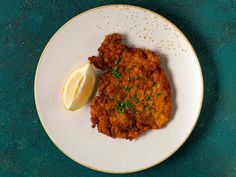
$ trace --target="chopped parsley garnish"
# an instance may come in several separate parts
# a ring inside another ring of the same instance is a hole
[[[136,103],[140,102],[139,101],[139,100],[136,96],[138,95],[136,94],[135,94],[131,96],[132,98],[135,102]]]
[[[133,122],[136,122],[136,118],[134,116],[132,119]]]
[[[125,111],[125,107],[119,103],[116,103],[116,106],[115,106],[117,110],[121,113],[124,113]]]
[[[130,76],[129,78],[128,76],[128,82],[132,81],[131,80]]]
[[[130,71],[127,69],[125,69],[126,74],[128,72]]]
[[[144,104],[143,109],[145,110],[147,106],[145,105],[147,104]]]
[[[138,98],[134,97],[136,98],[133,98],[136,104],[137,103],[139,102]]]
[[[151,98],[150,97],[148,94],[147,96],[145,96],[144,100],[147,101]]]
[[[125,119],[125,120],[127,123],[129,119],[128,118],[127,116]]]
[[[127,109],[131,107],[132,107],[132,106],[129,100],[128,100],[121,102],[117,102],[115,108],[116,106],[116,108],[120,113],[124,113],[126,109]]]
[[[126,107],[130,107],[131,105],[130,101],[128,100],[124,101],[122,104],[126,105],[124,106]]]
[[[113,72],[118,72],[118,68],[119,67],[115,66],[112,71]]]
[[[121,75],[118,73],[118,67],[116,65],[112,70],[112,76],[115,78],[120,78]]]
[[[117,65],[119,64],[121,57],[120,55],[118,58],[114,60],[114,64]]]
[[[157,99],[161,94],[162,93],[158,93],[156,96]]]
[[[114,78],[120,78],[120,74],[118,73],[114,73],[112,74]]]
[[[119,61],[119,59],[117,59],[114,61],[115,65],[118,65]]]
[[[133,105],[131,105],[129,106],[133,109],[135,109],[135,106]]]
[[[147,106],[146,105],[145,103],[143,106],[143,110],[140,112],[144,112]]]
[[[123,89],[123,91],[127,92],[128,91],[131,89],[127,86],[124,86]]]

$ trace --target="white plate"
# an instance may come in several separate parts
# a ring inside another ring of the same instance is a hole
[[[145,169],[160,163],[174,153],[187,139],[196,124],[201,108],[203,97],[203,83],[202,74],[198,59],[190,43],[180,30],[169,21],[156,13],[139,7],[124,5],[112,5],[95,8],[80,14],[72,19],[59,29],[46,46],[41,56],[37,69],[35,79],[35,100],[38,113],[43,126],[48,135],[54,143],[62,152],[75,161],[85,166],[96,170],[113,173],[125,173],[137,171]],[[89,103],[78,111],[71,112],[64,109],[61,98],[61,91],[66,78],[71,71],[80,65],[86,62],[88,57],[92,55],[97,55],[97,50],[106,35],[114,32],[124,34],[129,45],[153,50],[162,55],[162,66],[166,71],[172,86],[174,113],[172,119],[165,128],[158,130],[152,130],[147,133],[136,140],[132,141],[121,139],[114,139],[97,132],[97,130],[91,128],[89,108]]]

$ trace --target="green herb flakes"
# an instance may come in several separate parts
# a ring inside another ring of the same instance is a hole
[[[157,99],[161,94],[162,93],[158,93],[156,96]]]
[[[144,100],[147,101],[151,98],[150,97],[148,94],[147,96],[145,96]]]
[[[132,107],[132,106],[129,100],[128,100],[121,102],[117,102],[115,108],[116,106],[116,108],[120,113],[124,113],[126,109],[127,109],[131,107]]]
[[[121,75],[118,73],[118,67],[116,65],[112,70],[112,76],[115,78],[120,78]]]
[[[121,56],[118,57],[118,58],[114,60],[114,64],[117,65],[118,65],[121,59]]]
[[[132,119],[133,122],[136,122],[136,118],[134,116]]]
[[[140,102],[139,101],[139,100],[136,96],[138,95],[136,94],[135,94],[131,96],[132,98],[135,102],[136,103]]]
[[[130,82],[131,82],[131,78],[129,76],[127,81]]]
[[[127,92],[128,91],[131,89],[127,86],[124,86],[123,89],[123,91]]]

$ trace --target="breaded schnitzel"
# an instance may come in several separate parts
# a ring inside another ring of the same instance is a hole
[[[150,129],[159,129],[166,125],[171,115],[171,107],[170,88],[169,83],[164,72],[160,66],[159,56],[150,50],[144,50],[137,48],[130,48],[123,43],[122,40],[121,35],[115,33],[107,36],[98,50],[99,55],[90,57],[88,60],[97,68],[105,71],[99,83],[98,94],[94,99],[90,107],[92,127],[94,128],[97,126],[98,131],[114,138],[124,138],[132,140],[144,132]]]

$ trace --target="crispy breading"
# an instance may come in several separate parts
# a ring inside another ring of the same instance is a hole
[[[98,49],[99,55],[95,56],[89,57],[89,61],[96,67],[105,71],[99,83],[98,94],[94,99],[90,107],[92,127],[94,128],[97,126],[98,131],[114,138],[126,138],[131,140],[137,137],[144,132],[150,129],[158,129],[164,127],[167,123],[171,115],[171,104],[170,85],[163,70],[161,69],[159,56],[150,50],[144,50],[137,48],[128,48],[122,41],[121,35],[117,34],[112,34],[106,36],[102,44]]]

